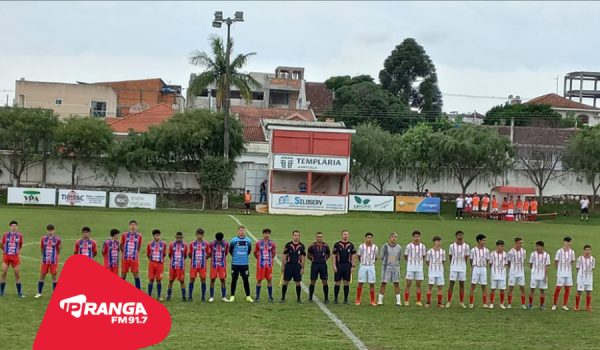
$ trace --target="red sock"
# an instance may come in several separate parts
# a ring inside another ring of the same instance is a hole
[[[495,300],[495,292],[490,292],[490,303],[493,304]],[[485,300],[484,298],[484,302],[485,304]]]
[[[442,304],[442,298],[443,296],[441,292],[437,294],[437,296],[438,304]]]
[[[558,300],[561,289],[561,287],[556,285],[553,297],[553,305],[556,305]]]
[[[427,303],[430,304],[431,302],[431,298],[432,294],[431,291],[427,291],[426,298],[427,296]]]
[[[474,296],[475,295],[471,294],[469,296],[469,303],[472,304],[474,303]]]
[[[509,294],[508,297],[508,304],[512,304],[512,294]]]
[[[525,302],[526,298],[524,294],[522,294],[521,297],[521,304],[524,305],[525,305]],[[532,300],[531,298],[531,300],[530,303]]]
[[[409,292],[407,289],[404,294],[404,301],[407,302],[409,301]]]
[[[500,291],[500,303],[503,304],[504,304],[505,296],[505,295],[504,291]]]
[[[487,294],[485,293],[484,292],[482,296],[483,302],[483,304],[487,304]]]
[[[533,294],[530,294],[529,297],[529,304],[533,304],[533,298],[534,298]]]
[[[586,295],[586,307],[587,309],[591,308],[591,300],[592,298],[590,294]]]
[[[447,293],[447,301],[449,304],[452,300],[452,293],[453,292],[449,291]]]
[[[357,288],[356,301],[358,303],[360,302],[361,298],[362,290],[362,286],[358,286]]]
[[[563,305],[567,305],[569,300],[570,292],[571,287],[569,286],[565,286],[565,293],[563,299]]]
[[[371,304],[374,304],[375,302],[375,291],[372,287],[370,290],[370,298]]]
[[[579,309],[581,299],[581,295],[577,294],[576,297],[576,303],[575,308],[578,309]]]
[[[422,294],[420,290],[419,289],[416,293],[417,297],[417,302],[420,302],[421,300]]]
[[[464,297],[465,295],[464,291],[461,291],[459,295],[460,299],[460,303],[464,303]]]
[[[540,295],[540,304],[543,305],[545,304],[545,295]]]

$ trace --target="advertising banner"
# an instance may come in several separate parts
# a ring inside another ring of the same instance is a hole
[[[73,190],[64,189],[59,189],[58,205],[69,206],[94,207],[106,207],[106,203],[107,197],[106,192],[102,191]]]
[[[336,173],[347,173],[349,169],[349,159],[346,157],[322,156],[304,155],[291,155],[273,154],[273,169],[278,170],[307,171],[312,171]]]
[[[156,209],[156,194],[129,193],[115,192],[110,192],[109,197],[109,208],[139,208]]]
[[[361,195],[354,195],[350,194],[349,197],[349,210],[354,211],[363,211],[386,212],[394,212],[394,196],[383,196]]]
[[[7,203],[10,204],[42,205],[56,205],[56,189],[38,188],[29,188],[13,187],[9,187],[8,190]]]
[[[311,195],[289,194],[271,194],[271,206],[276,209],[291,209],[312,210],[335,211],[345,211],[347,200],[345,196],[325,196]]]
[[[422,197],[400,196],[396,196],[396,203],[395,207],[397,212],[406,212],[429,213],[439,213],[441,208],[441,199],[438,197]]]

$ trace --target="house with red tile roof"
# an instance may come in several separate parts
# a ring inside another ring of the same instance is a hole
[[[142,133],[148,131],[149,127],[153,125],[157,125],[169,119],[176,111],[170,106],[163,103],[161,103],[139,112],[127,115],[128,116],[117,118],[105,118],[106,123],[112,128],[115,134],[120,135],[126,135],[131,131],[138,133]]]
[[[600,108],[591,106],[571,100],[554,93],[550,93],[532,99],[524,103],[526,104],[535,105],[549,105],[552,109],[561,114],[563,118],[572,115],[577,117],[586,124],[593,126],[600,124]]]

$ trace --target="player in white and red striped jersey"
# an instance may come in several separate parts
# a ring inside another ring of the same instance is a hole
[[[531,269],[530,294],[529,295],[529,309],[533,309],[533,303],[534,293],[536,288],[540,289],[540,307],[543,311],[545,308],[545,291],[547,288],[547,277],[548,267],[550,264],[550,256],[544,249],[544,241],[536,241],[536,250],[530,256],[529,264]]]
[[[445,283],[444,278],[444,264],[446,260],[446,252],[441,247],[441,237],[437,236],[433,236],[433,248],[429,249],[426,255],[426,260],[428,267],[428,280],[427,302],[426,306],[429,307],[431,304],[432,289],[435,284],[437,287],[437,300],[439,308],[443,308],[442,299],[442,289]]]
[[[517,236],[514,240],[514,247],[508,252],[509,278],[508,282],[509,288],[507,309],[512,308],[513,288],[518,285],[522,294],[520,295],[522,308],[527,309],[526,303],[525,278],[525,274],[524,270],[526,258],[526,250],[522,247],[523,239]]]
[[[553,298],[553,302],[552,311],[556,310],[558,300],[562,286],[565,286],[565,293],[563,299],[563,304],[562,309],[566,311],[570,311],[567,305],[571,288],[573,284],[572,271],[572,266],[576,259],[575,253],[572,248],[572,238],[567,236],[568,237],[564,237],[564,245],[556,252],[555,259],[555,266],[557,270],[557,281]]]
[[[375,297],[375,284],[376,280],[375,265],[378,254],[378,247],[373,242],[373,235],[370,231],[365,234],[365,242],[359,246],[357,253],[360,263],[358,274],[358,284],[355,305],[360,305],[363,285],[365,282],[369,283],[370,293],[370,302],[372,306],[376,306]]]
[[[505,309],[506,308],[504,304],[506,285],[506,275],[507,255],[504,249],[505,244],[503,240],[498,240],[496,243],[496,250],[490,254],[491,283],[490,300],[489,308],[494,308],[495,294],[495,290],[499,288],[500,300],[500,309]]]
[[[593,287],[593,271],[595,268],[595,258],[591,254],[591,245],[584,245],[584,255],[579,257],[576,264],[577,272],[577,290],[575,311],[579,311],[579,307],[581,298],[581,294],[584,290],[586,293],[586,311],[592,311],[591,302]]]
[[[470,247],[464,240],[464,233],[460,230],[455,233],[456,241],[450,245],[448,251],[450,263],[450,279],[447,295],[446,309],[451,306],[452,297],[455,281],[459,282],[460,307],[466,308],[464,301],[467,264],[470,252]]]
[[[469,298],[470,303],[469,308],[474,308],[474,295],[475,289],[478,284],[481,285],[483,304],[484,309],[488,307],[487,302],[487,266],[489,261],[490,255],[489,249],[485,247],[486,241],[486,236],[482,234],[476,235],[477,246],[471,249],[470,255],[470,259],[472,270],[471,288]]]
[[[424,306],[421,302],[421,282],[424,278],[423,267],[423,262],[426,256],[426,246],[421,241],[421,235],[420,231],[416,230],[412,232],[412,242],[406,245],[404,253],[405,259],[407,262],[406,285],[404,296],[404,305],[409,306],[410,287],[415,280],[416,288],[417,301],[416,306]]]

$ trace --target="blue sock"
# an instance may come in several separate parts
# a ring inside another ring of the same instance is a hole
[[[214,287],[210,287],[210,298],[214,298],[214,292],[215,288]]]
[[[185,300],[186,298],[186,289],[184,288],[181,289],[182,299]]]
[[[202,299],[205,299],[206,289],[206,284],[204,281],[201,285],[202,297]]]
[[[152,296],[153,284],[154,283],[148,283],[148,295],[151,296]]]
[[[167,298],[170,299],[172,294],[172,288],[168,288],[167,293]]]
[[[57,282],[53,282],[52,284],[53,288],[53,292],[55,290],[57,286]]]
[[[16,288],[19,296],[20,295],[22,294],[22,284],[20,283],[16,283]]]
[[[225,298],[226,294],[226,287],[221,287],[221,290],[222,298]]]
[[[269,297],[270,298],[272,299],[273,297],[273,287],[271,286],[267,286]]]
[[[162,289],[162,284],[159,282],[157,282],[157,288],[156,286],[157,292],[157,297],[160,298]]]
[[[256,299],[259,299],[260,295],[261,287],[262,286],[258,285],[256,287]]]
[[[194,282],[192,281],[190,281],[188,285],[189,297],[189,299],[191,299],[193,294]]]
[[[38,281],[38,294],[42,294],[43,287],[44,285],[44,281]]]
[[[5,287],[6,283],[5,282],[1,282],[3,283],[0,283],[0,294],[4,294]]]
[[[137,289],[141,289],[141,281],[139,277],[137,278],[135,278],[135,285]]]

